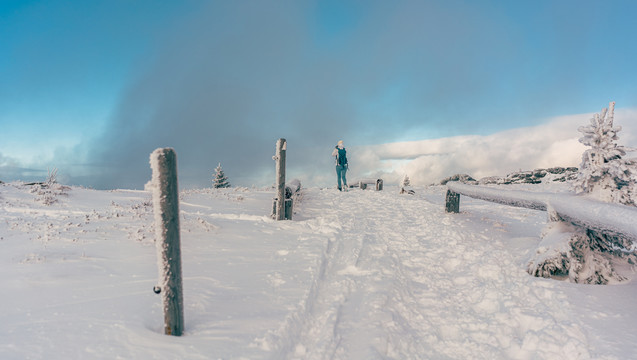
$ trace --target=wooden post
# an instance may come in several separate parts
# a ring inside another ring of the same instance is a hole
[[[383,189],[383,180],[381,179],[377,179],[376,184],[376,191],[382,191]]]
[[[285,220],[285,170],[286,150],[287,144],[285,139],[282,138],[277,141],[275,158],[276,162],[276,178],[277,196],[276,207],[275,220]]]
[[[155,289],[156,294],[161,292],[164,317],[164,329],[166,335],[182,336],[184,330],[182,274],[180,244],[179,207],[177,172],[177,161],[175,151],[170,148],[161,148],[155,150],[150,157],[152,172],[153,204],[155,220],[156,241],[159,275],[159,284]]]
[[[460,199],[460,194],[454,192],[450,190],[448,190],[446,194],[446,208],[445,208],[447,213],[458,213],[459,211]]]
[[[287,220],[292,220],[293,210],[293,199],[285,199],[284,219]]]

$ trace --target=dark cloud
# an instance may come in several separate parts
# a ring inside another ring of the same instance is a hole
[[[272,158],[276,138],[287,137],[294,152],[289,158],[290,162],[298,161],[301,166],[307,164],[302,160],[321,147],[329,155],[329,146],[354,127],[353,114],[342,94],[339,64],[321,61],[312,57],[303,22],[304,9],[260,5],[256,3],[247,8],[209,7],[171,38],[153,61],[144,76],[129,89],[104,136],[96,140],[90,158],[98,160],[105,170],[95,187],[141,187],[149,176],[148,156],[156,147],[174,147],[177,153],[183,181],[188,185],[207,185],[219,161],[232,182],[250,185],[255,174],[268,172],[273,166]]]

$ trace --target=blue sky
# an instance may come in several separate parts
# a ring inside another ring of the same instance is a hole
[[[172,146],[177,152],[184,186],[207,186],[218,162],[236,185],[269,184],[273,165],[270,159],[277,138],[286,137],[290,145],[289,164],[302,174],[321,169],[331,174],[329,155],[334,144],[342,138],[353,152],[358,146],[466,135],[487,135],[509,129],[539,125],[556,116],[597,112],[614,99],[619,110],[637,108],[637,29],[635,1],[243,1],[104,1],[0,1],[0,180],[33,180],[55,166],[68,183],[104,188],[119,187],[141,188],[149,177],[148,155],[157,147]]]

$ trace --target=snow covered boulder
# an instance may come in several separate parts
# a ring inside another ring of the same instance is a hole
[[[560,167],[553,167],[546,170],[548,174],[545,178],[545,182],[548,178],[549,179],[554,182],[561,182],[572,181],[576,179],[578,174],[578,168],[574,167],[566,167],[568,168]]]
[[[477,184],[476,180],[469,175],[467,174],[457,174],[452,176],[451,176],[442,180],[441,179],[440,185],[445,185],[449,182],[455,181],[467,184]]]
[[[478,182],[481,185],[497,184],[498,185],[521,184],[535,184],[555,182],[561,182],[572,181],[576,179],[578,174],[578,168],[572,167],[552,167],[554,168],[542,169],[537,169],[530,171],[521,171],[510,173],[503,177],[499,176],[493,176],[481,178]]]

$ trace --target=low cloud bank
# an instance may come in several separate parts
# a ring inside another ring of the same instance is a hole
[[[412,183],[419,185],[430,184],[457,173],[466,173],[476,178],[495,175],[505,175],[513,171],[562,166],[579,166],[585,147],[578,140],[581,135],[577,130],[579,126],[586,125],[592,114],[581,114],[554,118],[541,125],[504,131],[485,136],[460,136],[428,140],[392,143],[354,148],[350,152],[351,162],[358,170],[352,171],[350,176],[373,177],[380,177],[389,183],[398,183],[405,173],[409,175]],[[637,110],[623,109],[616,111],[615,124],[623,127],[619,134],[619,144],[637,147]]]

